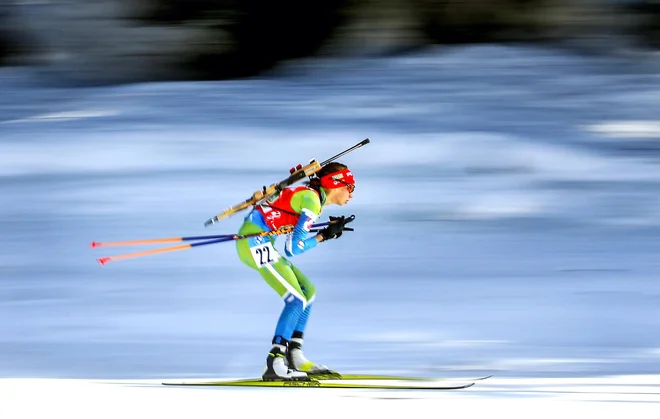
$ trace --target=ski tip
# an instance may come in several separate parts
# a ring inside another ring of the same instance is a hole
[[[486,375],[478,377],[466,378],[465,377],[466,382],[467,380],[472,381],[482,381],[490,378],[494,376],[493,374],[489,374],[491,375]]]

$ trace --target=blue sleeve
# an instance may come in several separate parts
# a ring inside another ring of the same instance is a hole
[[[315,247],[318,243],[315,236],[307,238],[312,225],[318,216],[313,211],[303,208],[299,219],[294,228],[293,233],[288,236],[285,245],[285,254],[289,257],[300,254]]]

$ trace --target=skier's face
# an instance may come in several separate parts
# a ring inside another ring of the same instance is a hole
[[[332,202],[340,206],[347,204],[353,196],[353,193],[349,190],[354,190],[354,185],[347,185],[344,187],[336,188],[331,190],[332,196]]]

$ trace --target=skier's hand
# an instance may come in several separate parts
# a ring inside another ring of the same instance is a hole
[[[353,229],[344,225],[352,222],[355,218],[354,214],[349,217],[342,216],[338,217],[329,216],[330,221],[328,225],[323,229],[319,231],[324,241],[331,239],[336,239],[342,236],[343,231],[353,231]]]

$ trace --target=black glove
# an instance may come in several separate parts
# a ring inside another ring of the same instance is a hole
[[[318,232],[321,234],[324,240],[335,239],[340,238],[344,231],[353,231],[353,229],[345,226],[347,224],[351,222],[356,218],[353,214],[349,217],[342,216],[340,217],[336,217],[330,216],[329,218],[330,220],[328,226]]]

